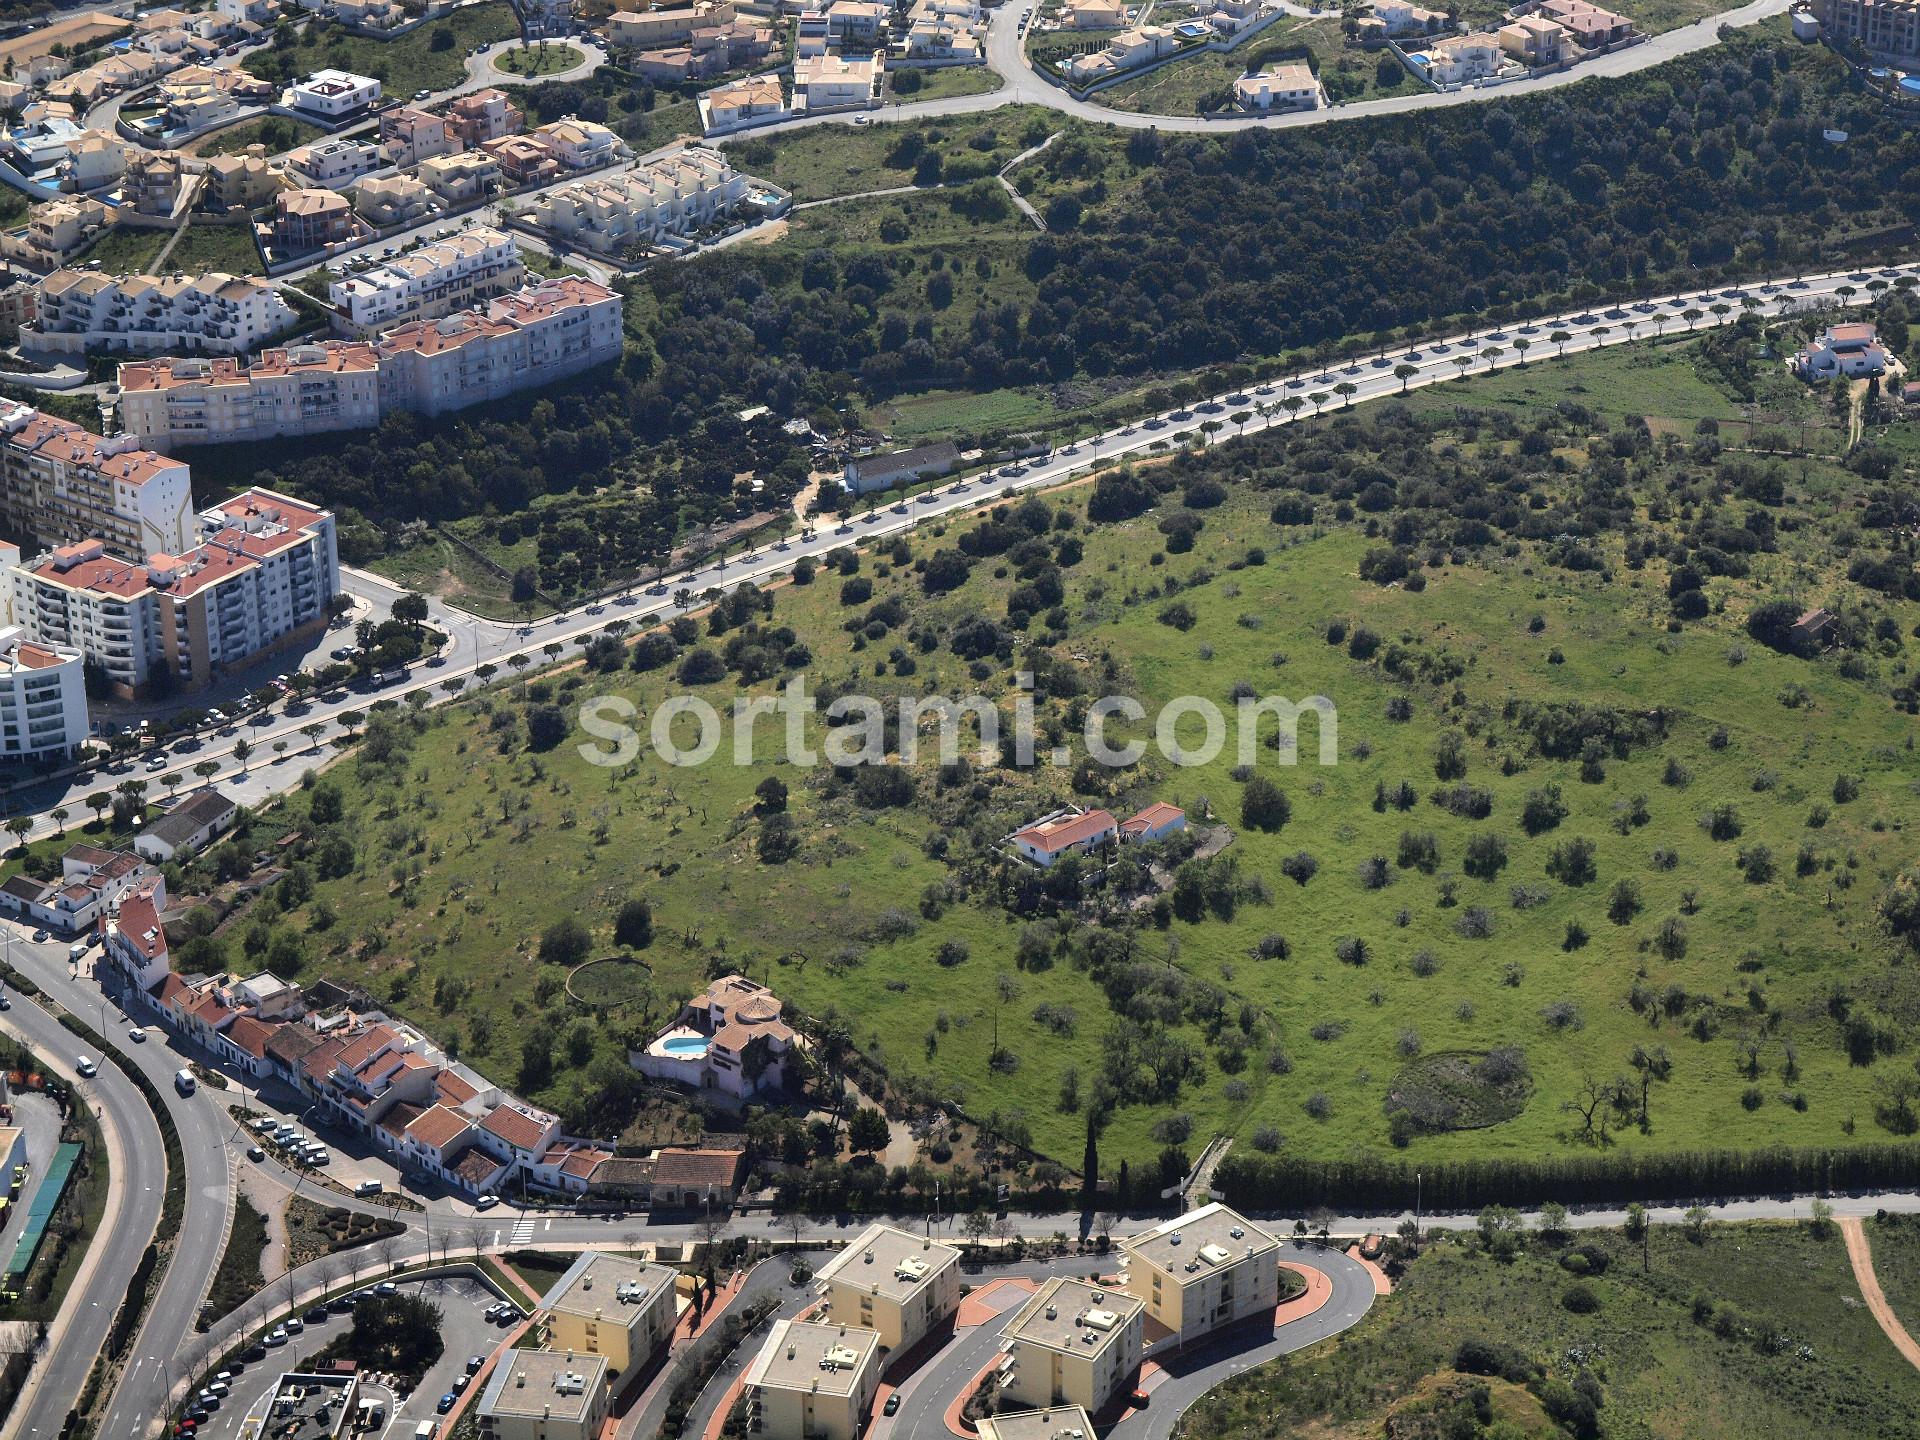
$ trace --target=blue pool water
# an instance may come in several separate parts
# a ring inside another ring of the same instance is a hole
[[[1899,83],[1900,88],[1910,95],[1920,96],[1920,77],[1908,75],[1902,78]]]
[[[709,1047],[708,1041],[702,1036],[674,1036],[661,1041],[661,1048],[669,1054],[684,1058],[699,1058],[705,1055]]]

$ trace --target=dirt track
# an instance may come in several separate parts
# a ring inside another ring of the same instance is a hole
[[[1898,1351],[1914,1366],[1920,1369],[1920,1346],[1904,1327],[1886,1299],[1874,1273],[1870,1248],[1860,1217],[1843,1217],[1837,1221],[1845,1240],[1851,1266],[1865,1302],[1877,1322]]]

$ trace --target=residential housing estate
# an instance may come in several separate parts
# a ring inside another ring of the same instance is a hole
[[[256,349],[298,322],[296,313],[271,286],[218,271],[196,276],[111,275],[61,268],[38,282],[37,318],[22,331],[21,343],[29,350],[49,354],[119,353],[150,354],[171,350],[213,354],[242,354]]]
[[[744,1393],[748,1432],[771,1440],[858,1440],[879,1383],[878,1336],[872,1331],[827,1323],[778,1319],[745,1374]]]
[[[629,170],[592,177],[542,193],[515,214],[515,221],[581,250],[619,258],[633,247],[655,245],[694,235],[754,204],[769,214],[784,208],[785,196],[739,172],[716,150],[694,146]]]
[[[82,653],[73,647],[49,645],[30,639],[23,627],[9,624],[0,629],[0,767],[39,762],[63,762],[75,758],[88,736],[90,724]]]
[[[545,1347],[602,1357],[607,1365],[609,1385],[616,1393],[648,1364],[668,1343],[679,1313],[675,1271],[664,1266],[637,1262],[618,1255],[588,1252],[581,1254],[540,1301],[546,1328]]]
[[[267,350],[250,366],[236,360],[167,358],[121,365],[120,422],[144,443],[164,451],[188,445],[291,437],[378,425],[381,416],[398,411],[438,414],[559,380],[618,357],[622,344],[621,300],[613,291],[578,276],[541,281],[488,301],[482,309],[409,322],[373,341],[328,341]]]
[[[1909,69],[1920,68],[1920,0],[1815,0],[1814,11],[1825,34],[1857,45],[1879,64]]]
[[[762,1089],[777,1089],[785,1082],[785,1058],[803,1041],[782,1016],[783,1004],[767,987],[735,973],[713,980],[705,991],[689,1000],[678,1016],[641,1051],[629,1051],[629,1062],[644,1074],[700,1090],[716,1090],[744,1100]]]

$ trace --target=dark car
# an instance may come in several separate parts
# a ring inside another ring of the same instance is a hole
[[[453,1392],[447,1392],[440,1397],[436,1406],[437,1413],[445,1414],[451,1411],[457,1401],[457,1395]]]
[[[318,1305],[309,1309],[304,1315],[304,1322],[309,1325],[323,1323],[330,1318],[330,1313],[326,1306]]]
[[[257,1362],[266,1358],[267,1350],[263,1344],[255,1343],[244,1350],[241,1354],[242,1360],[248,1362]]]
[[[883,1415],[892,1416],[899,1410],[901,1397],[897,1391],[889,1395],[883,1407]]]

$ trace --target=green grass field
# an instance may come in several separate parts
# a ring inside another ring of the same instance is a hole
[[[1680,1228],[1655,1228],[1644,1273],[1640,1248],[1615,1231],[1584,1231],[1553,1245],[1535,1236],[1512,1263],[1502,1263],[1465,1239],[1433,1245],[1357,1327],[1336,1339],[1228,1380],[1185,1414],[1177,1434],[1185,1440],[1279,1440],[1283,1437],[1459,1436],[1475,1440],[1555,1440],[1582,1432],[1572,1409],[1557,1424],[1543,1401],[1565,1405],[1574,1386],[1598,1397],[1597,1434],[1664,1440],[1792,1440],[1809,1433],[1872,1440],[1911,1433],[1920,1379],[1887,1342],[1859,1299],[1838,1233],[1816,1238],[1804,1225],[1713,1226],[1698,1244]],[[1465,1376],[1451,1368],[1460,1344],[1470,1339],[1512,1348],[1540,1377],[1531,1388],[1496,1376]],[[1475,1422],[1468,1394],[1475,1385],[1486,1388],[1484,1419]],[[1573,1249],[1581,1253],[1579,1276],[1561,1262]]]
[[[983,65],[924,70],[889,69],[886,73],[886,95],[890,99],[911,103],[993,92],[1003,87],[1004,81],[997,73]],[[909,74],[916,79],[901,83]]]
[[[773,181],[792,192],[799,202],[860,193],[912,183],[922,156],[929,151],[988,175],[1060,126],[1058,115],[1038,107],[1012,106],[978,115],[966,115],[909,127],[871,126],[841,135],[814,128],[772,140],[747,140],[728,148],[742,170]]]
[[[523,46],[512,50],[498,57],[495,62],[496,68],[530,79],[556,74],[570,70],[584,62],[586,54],[575,46],[559,44],[540,44],[531,47]]]
[[[166,255],[167,273],[203,273],[216,270],[238,275],[259,275],[264,272],[257,250],[247,227],[191,223]],[[117,226],[106,229],[85,254],[86,260],[99,262],[102,272],[116,274],[149,273],[175,233],[166,229],[138,229],[128,226]]]
[[[1424,592],[1361,581],[1362,523],[1273,526],[1269,488],[1298,482],[1285,450],[1225,449],[1195,468],[1233,483],[1188,553],[1168,555],[1154,517],[1082,528],[1085,486],[1059,496],[1084,547],[1042,648],[1096,691],[1226,701],[1233,686],[1337,702],[1340,763],[1274,771],[1293,801],[1291,823],[1268,835],[1241,826],[1233,750],[1194,770],[1152,760],[1081,800],[1118,809],[1163,797],[1230,826],[1229,858],[1267,892],[1232,913],[1137,931],[1140,957],[1179,974],[1188,993],[1248,1000],[1240,1041],[1178,1014],[1168,1026],[1207,1057],[1171,1099],[1117,1110],[1102,1152],[1145,1157],[1162,1114],[1190,1113],[1196,1134],[1274,1131],[1291,1152],[1321,1158],[1390,1144],[1386,1088],[1410,1056],[1520,1046],[1535,1086],[1520,1114],[1490,1128],[1413,1136],[1409,1159],[1533,1155],[1583,1148],[1567,1106],[1584,1084],[1629,1074],[1634,1046],[1665,1047],[1672,1071],[1651,1087],[1645,1132],[1616,1115],[1610,1147],[1833,1145],[1879,1136],[1874,1087],[1908,1068],[1898,1053],[1850,1063],[1840,1017],[1853,1005],[1901,1034],[1920,997],[1879,931],[1874,907],[1889,878],[1912,861],[1911,723],[1890,707],[1884,687],[1907,666],[1894,649],[1852,679],[1836,657],[1794,660],[1746,639],[1740,624],[1752,601],[1782,589],[1883,610],[1905,636],[1920,607],[1863,600],[1825,548],[1857,479],[1815,460],[1787,472],[1789,513],[1809,517],[1741,581],[1713,582],[1718,613],[1669,634],[1663,567],[1623,564],[1619,534],[1600,542],[1611,572],[1566,570],[1526,543],[1429,568]],[[855,1043],[901,1080],[919,1079],[974,1107],[1020,1112],[1042,1151],[1076,1160],[1082,1122],[1056,1103],[1070,1071],[1080,1085],[1102,1072],[1111,1019],[1097,978],[1072,963],[1019,969],[1013,955],[1023,927],[981,882],[1004,831],[1074,795],[1064,771],[995,772],[971,798],[922,788],[908,809],[864,809],[817,771],[784,770],[803,844],[784,865],[757,859],[751,795],[767,767],[676,769],[650,758],[611,772],[585,763],[569,743],[533,756],[516,740],[518,688],[432,722],[400,790],[341,771],[360,846],[354,873],[317,887],[334,920],[317,940],[326,974],[367,985],[509,1082],[527,1024],[567,1034],[578,1017],[532,951],[553,918],[578,914],[601,936],[622,899],[644,893],[656,914],[651,985],[608,1021],[645,1027],[719,965],[751,969],[805,1013],[852,1016]],[[938,600],[885,559],[867,563],[874,601],[898,594],[911,618],[878,640],[848,634],[836,576],[778,592],[773,618],[808,646],[810,679],[895,693],[954,693],[974,684],[936,637],[968,617],[1003,615],[1015,577],[990,563]],[[1448,399],[1535,421],[1577,394],[1594,414],[1561,424],[1554,470],[1528,472],[1549,507],[1587,462],[1569,427],[1607,434],[1628,409],[1738,414],[1678,345],[1531,366],[1421,396],[1468,454],[1515,443],[1451,416]],[[1666,715],[1666,737],[1586,764],[1539,753],[1502,710],[1515,701]],[[1435,739],[1449,728],[1466,737],[1466,783],[1485,789],[1490,819],[1456,817],[1433,802]],[[678,686],[660,673],[567,678],[547,696],[569,713],[589,694],[622,694],[650,715]],[[1368,628],[1399,650],[1400,677],[1325,640],[1331,620]],[[1568,812],[1552,832],[1529,838],[1519,824],[1525,797],[1552,784]],[[1505,837],[1509,860],[1492,879],[1461,875],[1468,840],[1488,831]],[[585,1035],[542,1097],[561,1103],[592,1056],[617,1048],[603,1031]],[[1548,872],[1556,845],[1590,840],[1596,875],[1564,882]],[[1649,472],[1637,503],[1658,508],[1689,473],[1684,455]],[[1437,873],[1397,862],[1403,832],[1434,837]],[[936,638],[907,673],[884,656],[916,629]],[[1739,840],[1711,839],[1701,818],[1722,804],[1737,809]],[[1169,628],[1163,578],[1179,577],[1192,628]],[[1610,889],[1624,879],[1638,888],[1639,911],[1611,921]],[[1281,875],[1282,859],[1306,850],[1320,867],[1304,887]],[[1414,809],[1375,808],[1378,787],[1410,783]],[[1750,882],[1735,859],[1762,844],[1773,873]],[[936,526],[911,545],[913,563],[955,540]],[[989,664],[984,689],[1005,698],[1010,669]],[[1285,936],[1291,959],[1255,958],[1269,935]],[[1349,936],[1366,941],[1364,964],[1335,954]],[[944,941],[966,946],[962,964],[934,963]],[[1655,930],[1671,917],[1683,930],[1663,954]],[[1412,701],[1411,724],[1386,718],[1396,695]],[[1363,427],[1346,444],[1362,464],[1371,444]],[[1833,800],[1839,776],[1858,782],[1857,798]]]
[[[1920,1217],[1884,1213],[1866,1221],[1864,1227],[1871,1249],[1875,1275],[1890,1305],[1910,1334],[1920,1334]]]

